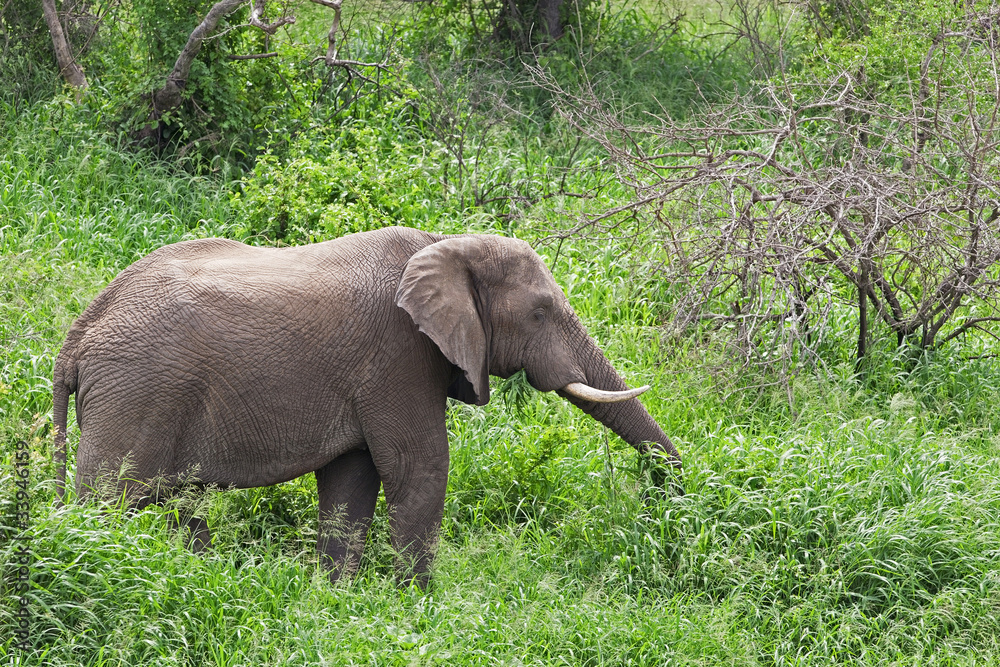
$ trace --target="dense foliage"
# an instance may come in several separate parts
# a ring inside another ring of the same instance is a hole
[[[968,7],[996,21],[992,4],[810,1],[794,5],[735,1],[724,6],[581,3],[562,39],[551,44],[513,43],[489,29],[494,3],[440,2],[344,9],[339,57],[378,65],[327,68],[322,59],[330,17],[327,7],[289,4],[297,20],[267,39],[237,10],[200,55],[182,107],[158,124],[156,141],[136,139],[149,120],[148,99],[209,3],[79,4],[79,14],[103,17],[88,43],[86,20],[70,31],[91,86],[81,98],[62,92],[39,9],[14,0],[4,5],[0,75],[17,83],[0,91],[0,518],[3,527],[0,654],[11,664],[67,665],[422,664],[797,664],[991,664],[1000,659],[1000,486],[995,468],[1000,446],[1000,372],[994,324],[940,346],[899,347],[892,327],[873,328],[865,368],[856,366],[859,317],[854,283],[825,284],[830,297],[801,339],[782,338],[789,323],[764,317],[754,339],[738,319],[677,327],[673,315],[691,311],[691,283],[665,279],[665,230],[681,221],[702,223],[720,210],[714,196],[671,198],[621,147],[647,158],[667,132],[710,128],[735,91],[758,106],[739,120],[771,138],[784,117],[766,114],[760,91],[830,81],[865,64],[852,92],[911,112],[933,35],[968,29]],[[536,244],[593,335],[630,383],[654,385],[642,400],[683,454],[685,495],[648,503],[635,452],[558,397],[536,393],[517,377],[495,384],[491,406],[451,405],[448,424],[452,448],[442,543],[429,592],[396,588],[381,504],[361,571],[353,581],[331,586],[316,563],[315,481],[309,476],[276,487],[185,496],[136,513],[111,505],[53,504],[51,365],[69,324],[118,271],[159,246],[188,238],[224,236],[258,244],[303,244],[393,223],[450,233],[470,231],[515,235]],[[15,442],[30,446],[31,651],[15,648],[16,613]],[[933,58],[940,88],[989,71],[983,43],[952,38]],[[212,551],[194,556],[168,527],[168,514],[198,503],[215,533]],[[854,138],[804,129],[795,146],[851,148],[860,128],[883,132],[868,117],[831,120]],[[972,173],[944,158],[911,173],[916,189],[950,173]],[[957,102],[974,105],[979,130],[1000,103],[988,87]],[[986,220],[996,208],[993,157],[979,169]],[[765,300],[780,287],[759,257],[755,295]],[[726,292],[715,292],[698,306],[728,305]],[[280,55],[251,61],[228,58],[267,50]],[[886,150],[886,174],[903,161]],[[690,156],[658,161],[670,171]],[[658,206],[633,206],[646,193]]]

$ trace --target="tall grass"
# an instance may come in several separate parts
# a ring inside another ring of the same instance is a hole
[[[26,247],[56,249],[66,260],[84,260],[93,265],[119,270],[162,244],[193,237],[224,233],[227,213],[225,193],[206,177],[191,176],[130,150],[126,142],[100,130],[102,109],[74,105],[58,98],[16,114],[11,106],[0,113],[0,183],[4,184],[0,194],[0,249],[5,255],[19,252]]]

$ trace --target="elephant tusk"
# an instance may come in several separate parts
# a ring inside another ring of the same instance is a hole
[[[610,403],[619,402],[631,399],[641,394],[651,387],[648,385],[628,390],[618,391],[609,391],[597,389],[585,384],[573,382],[568,384],[560,390],[574,397],[585,400],[601,403]]]

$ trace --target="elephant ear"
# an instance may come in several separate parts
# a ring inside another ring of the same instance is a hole
[[[484,405],[489,401],[488,355],[488,339],[478,306],[480,302],[473,276],[472,266],[482,254],[482,243],[475,238],[459,237],[437,242],[424,248],[413,255],[406,264],[395,295],[395,302],[408,313],[421,331],[437,345],[446,358],[464,372],[449,389],[449,395],[469,403]]]

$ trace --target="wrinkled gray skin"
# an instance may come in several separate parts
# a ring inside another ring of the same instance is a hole
[[[658,450],[668,465],[681,466],[674,446],[636,398],[616,403],[595,403],[571,397],[559,390],[574,381],[610,391],[627,387],[588,335],[540,257],[524,242],[494,236],[439,236],[405,228],[391,228],[306,246],[275,249],[253,247],[222,239],[188,241],[161,248],[123,271],[74,322],[55,364],[54,393],[57,459],[61,459],[60,498],[65,480],[65,439],[68,396],[76,392],[76,415],[82,433],[77,454],[76,487],[81,497],[106,482],[138,507],[163,498],[165,492],[194,476],[197,483],[243,488],[271,485],[313,472],[317,480],[321,523],[336,517],[355,531],[322,532],[317,549],[327,557],[333,579],[356,566],[382,485],[390,511],[392,544],[400,555],[400,576],[425,585],[443,509],[449,461],[445,420],[446,396],[482,406],[489,398],[488,374],[506,378],[523,368],[535,389],[558,392],[641,451]],[[196,517],[191,523],[196,544],[208,542],[207,526]],[[128,479],[118,478],[124,461]]]

